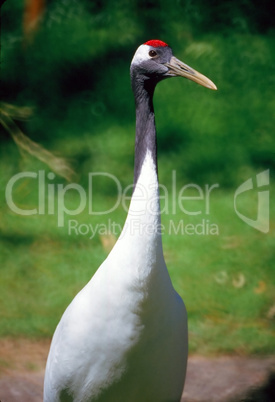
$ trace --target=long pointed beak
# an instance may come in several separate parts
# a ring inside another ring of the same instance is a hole
[[[201,74],[187,65],[176,58],[176,57],[172,56],[170,62],[165,64],[169,69],[167,75],[172,76],[170,77],[177,76],[181,76],[193,81],[203,86],[213,90],[217,90],[217,88],[215,84],[209,79],[205,76]]]

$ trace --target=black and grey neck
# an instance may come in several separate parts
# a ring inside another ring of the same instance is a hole
[[[136,129],[135,152],[134,181],[134,186],[136,185],[147,153],[151,154],[156,172],[157,174],[157,149],[156,134],[155,119],[153,103],[153,95],[157,81],[151,78],[136,75],[134,71],[131,71],[132,87],[135,96],[136,112]]]

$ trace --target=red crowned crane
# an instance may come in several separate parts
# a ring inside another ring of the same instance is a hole
[[[187,313],[182,299],[174,289],[164,260],[160,227],[160,210],[158,188],[156,133],[153,103],[153,96],[156,84],[166,78],[179,76],[187,78],[211,89],[216,89],[215,85],[207,78],[174,57],[171,49],[167,44],[159,40],[150,40],[138,48],[132,60],[130,71],[136,107],[136,131],[134,181],[134,189],[126,221],[121,234],[111,252],[92,278],[73,300],[64,313],[54,334],[47,362],[44,387],[44,402],[70,401],[77,402],[176,402],[180,401],[184,385],[188,352]]]

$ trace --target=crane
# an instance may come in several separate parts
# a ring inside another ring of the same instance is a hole
[[[65,311],[54,333],[47,361],[44,385],[44,402],[70,401],[81,402],[180,402],[184,385],[186,370],[188,349],[187,316],[185,305],[173,286],[164,260],[160,227],[160,209],[158,191],[157,156],[155,121],[153,103],[153,95],[156,84],[166,78],[179,76],[187,78],[211,89],[217,89],[214,83],[204,76],[174,57],[171,49],[165,42],[158,40],[150,40],[138,47],[130,67],[131,82],[136,104],[136,132],[134,174],[134,188],[127,217],[122,231],[116,243],[108,256],[85,287],[79,292]]]

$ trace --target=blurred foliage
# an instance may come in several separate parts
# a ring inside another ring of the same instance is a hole
[[[275,144],[273,139],[274,115],[274,27],[270,1],[243,0],[239,1],[195,0],[137,0],[131,1],[41,0],[36,23],[28,19],[27,6],[32,0],[7,0],[2,8],[1,100],[19,106],[35,107],[35,114],[30,120],[22,124],[23,131],[34,140],[75,160],[78,173],[86,173],[82,164],[83,151],[88,162],[85,167],[101,168],[96,162],[96,157],[90,149],[102,136],[111,131],[110,143],[105,143],[104,156],[105,170],[110,158],[118,158],[117,169],[111,173],[120,175],[119,162],[124,155],[122,150],[128,146],[132,152],[127,159],[128,173],[132,173],[134,133],[134,104],[129,81],[129,64],[135,50],[139,44],[151,38],[160,38],[172,45],[176,56],[211,78],[218,85],[218,92],[213,93],[192,83],[178,79],[162,83],[157,89],[155,100],[157,119],[160,163],[167,168],[159,171],[165,181],[167,171],[176,168],[181,178],[198,182],[218,182],[225,186],[235,185],[246,176],[250,169],[274,168]],[[121,144],[121,134],[127,128],[130,136]],[[72,139],[72,147],[64,145]],[[2,135],[1,142],[9,137]]]

